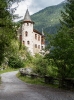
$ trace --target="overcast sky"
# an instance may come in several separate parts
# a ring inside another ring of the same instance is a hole
[[[66,0],[24,0],[22,1],[17,5],[19,5],[16,11],[14,12],[17,14],[19,14],[19,16],[23,16],[22,19],[24,16],[27,8],[28,8],[30,15],[31,15],[39,11],[40,10],[44,9],[44,8],[49,6],[56,5]],[[13,5],[16,6],[16,4]]]

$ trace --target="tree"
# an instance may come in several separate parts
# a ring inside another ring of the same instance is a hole
[[[59,83],[61,84],[59,84],[62,88],[64,81],[64,79],[67,78],[74,78],[74,60],[73,62],[74,56],[74,40],[69,36],[71,35],[66,33],[68,33],[68,29],[67,28],[63,30],[58,31],[60,32],[54,36],[53,35],[53,40],[50,41],[50,53],[46,55],[46,57],[50,62],[51,60],[54,61],[54,65],[57,69],[57,76],[59,79]]]
[[[15,9],[10,9],[10,7],[15,1],[18,2],[22,0],[0,0],[0,66],[3,60],[6,55],[6,51],[8,51],[8,48],[11,43],[11,41],[14,37],[15,39],[15,29],[14,24],[12,18],[13,20],[12,16],[13,17],[12,13],[13,14],[12,12],[14,11],[11,11]]]
[[[41,76],[43,76],[47,75],[47,71],[48,63],[47,59],[44,59],[42,55],[36,54],[33,60],[33,66],[34,64],[33,72]]]
[[[69,28],[73,28],[74,26],[74,0],[67,0],[66,4],[64,8],[65,8],[65,12],[63,12],[62,10],[61,15],[63,19],[63,21],[61,21],[61,24],[64,25]]]
[[[48,60],[52,60],[51,59],[55,62],[54,63],[58,69],[57,71],[58,75],[57,77],[59,78],[59,82],[61,87],[63,87],[64,79],[67,78],[74,78],[74,60],[73,62],[74,56],[74,0],[67,0],[67,2],[65,8],[65,12],[62,12],[62,15],[63,21],[61,21],[61,27],[58,33],[51,38],[49,39],[51,39],[48,46],[50,46],[50,53],[46,55],[46,57]]]
[[[8,46],[10,41],[11,35],[10,36],[11,32],[11,27],[12,29],[11,22],[11,16],[8,10],[7,9],[7,4],[6,0],[1,0],[0,3],[0,64],[1,64],[4,58],[4,52],[6,51],[5,48],[6,50]]]

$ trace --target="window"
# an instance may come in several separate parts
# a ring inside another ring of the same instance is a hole
[[[35,39],[37,39],[37,34],[35,34]]]
[[[37,44],[35,44],[35,48],[37,48]]]
[[[30,43],[30,41],[27,41],[28,46]]]
[[[41,43],[44,44],[44,42],[45,42],[43,37],[42,36]]]
[[[42,37],[42,42],[43,44],[44,40]]]
[[[40,45],[38,45],[38,49],[40,49]]]
[[[29,23],[27,23],[27,26],[29,26]]]
[[[28,36],[28,32],[26,30],[25,32],[25,36],[27,37]]]
[[[38,35],[38,41],[40,41],[40,35]]]
[[[43,51],[43,46],[41,46],[41,47]]]

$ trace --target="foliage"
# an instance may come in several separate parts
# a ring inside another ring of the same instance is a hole
[[[24,67],[24,63],[23,62],[19,57],[13,56],[9,58],[9,60],[8,65],[13,68],[19,68]]]
[[[24,76],[23,78],[22,74],[21,76],[19,72],[17,75],[18,78],[27,83],[33,84],[37,84],[41,85],[39,84],[44,85],[46,84],[42,81],[45,81],[41,78],[36,78],[32,79],[31,77]]]
[[[73,69],[73,65],[74,65],[73,61],[74,55],[73,56],[74,52],[74,49],[73,51],[74,45],[73,46],[74,42],[70,37],[69,34],[68,35],[66,30],[62,31],[64,30],[60,31],[54,38],[53,41],[50,42],[50,44],[53,44],[53,48],[50,49],[50,53],[48,57],[47,55],[48,59],[53,59],[55,63],[58,68],[58,74],[60,74],[60,77],[65,77],[63,78],[68,77],[69,77],[71,73],[71,72]]]
[[[9,8],[11,7],[13,3],[22,1],[20,0],[1,0],[0,3],[0,66],[4,59],[4,57],[8,56],[6,55],[9,49],[9,47],[11,44],[11,40],[14,38],[16,38],[16,32],[15,23],[13,21],[13,16],[15,15],[13,15],[15,8],[11,9],[13,8]]]
[[[11,43],[11,39],[15,37],[14,30],[13,26],[12,17],[8,9],[9,4],[8,3],[6,0],[1,0],[0,3],[0,66],[4,58],[6,53],[8,50],[8,48]]]
[[[18,69],[7,67],[6,69],[2,70],[0,70],[0,74],[13,71],[17,71]]]
[[[34,64],[33,71],[33,72],[38,74],[42,76],[46,75],[47,70],[47,66],[48,64],[46,59],[42,59],[44,58],[40,55],[36,54],[33,60],[33,66]]]
[[[53,60],[55,65],[56,65],[55,68],[56,66],[58,70],[57,71],[58,75],[57,73],[58,76],[56,76],[60,79],[59,80],[60,83],[62,87],[63,85],[64,79],[67,78],[74,78],[74,60],[73,62],[74,58],[74,24],[73,26],[74,22],[74,16],[73,12],[72,14],[73,10],[74,5],[73,7],[74,2],[73,4],[74,1],[72,0],[68,0],[66,5],[65,12],[62,13],[63,21],[61,21],[62,25],[61,23],[61,27],[59,31],[56,35],[52,36],[49,37],[49,41],[50,40],[48,44],[48,50],[50,46],[50,54],[47,54],[46,57],[50,62],[51,58]]]
[[[61,24],[66,26],[66,27],[70,28],[74,27],[74,0],[67,0],[67,2],[64,8],[65,8],[65,12],[63,12],[62,10],[61,15],[63,19],[63,21],[61,21]]]
[[[14,68],[18,67],[21,68],[19,67],[24,67],[28,65],[30,63],[31,63],[32,58],[29,52],[28,52],[26,47],[22,45],[20,49],[19,48],[20,43],[16,40],[14,38],[11,42],[11,43],[8,53],[7,51],[7,56],[9,60],[9,66],[14,67]]]

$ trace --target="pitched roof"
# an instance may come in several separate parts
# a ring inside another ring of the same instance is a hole
[[[25,14],[24,21],[32,21],[29,13],[28,9],[27,9]]]
[[[41,33],[35,29],[33,29],[33,32],[35,32],[41,35],[43,34]]]
[[[27,8],[24,19],[21,23],[27,23],[27,22],[31,23],[35,24],[34,23],[31,19],[28,9]]]

